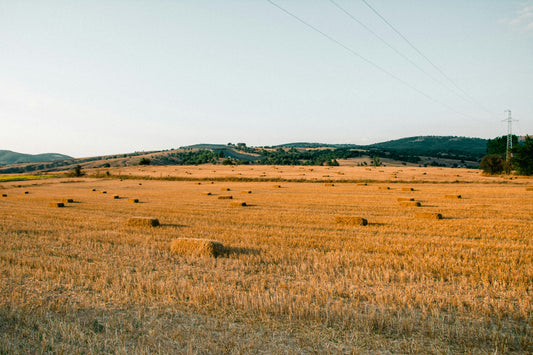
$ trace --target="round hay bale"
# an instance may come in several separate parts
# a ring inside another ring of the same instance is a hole
[[[160,225],[159,220],[155,218],[143,217],[132,217],[128,219],[127,224],[128,226],[137,227],[155,227]]]
[[[201,185],[201,182],[196,182],[195,185]]]
[[[62,199],[62,202],[65,203],[72,203],[75,201],[72,199],[68,198],[66,199]]]
[[[323,186],[332,187],[335,185],[333,183],[325,183],[325,185]]]
[[[29,191],[24,191],[24,194],[29,194]]]
[[[414,188],[408,187],[404,187],[403,186],[402,191],[414,191]]]
[[[221,188],[221,191],[230,191],[230,188]]]
[[[139,199],[135,198],[131,198],[127,200],[128,202],[133,203],[138,203],[139,201]]]
[[[107,194],[107,191],[101,191],[102,194]]]
[[[369,223],[368,222],[365,218],[353,216],[336,216],[335,219],[335,223],[339,224],[348,225],[361,225],[365,226]]]
[[[50,202],[49,205],[49,207],[53,207],[57,208],[64,207],[64,203],[60,202]]]
[[[120,198],[119,195],[115,195],[114,194],[113,199],[119,199]]]
[[[173,240],[170,245],[170,249],[172,253],[183,256],[188,255],[200,256],[209,257],[216,257],[224,253],[224,248],[223,244],[217,241],[205,239],[193,238],[178,238]]]
[[[281,185],[274,185],[271,187],[276,188],[281,188]]]
[[[213,194],[210,192],[201,192],[201,195],[209,196]]]
[[[230,199],[234,198],[230,195],[225,195],[221,196],[218,196],[218,199]]]
[[[357,183],[357,186],[366,186],[369,184],[365,183]]]
[[[250,194],[253,192],[250,190],[244,190],[240,192],[243,194]]]
[[[2,194],[2,197],[7,197],[7,194]]]
[[[386,186],[381,186],[380,185],[379,190],[390,190],[390,187]]]
[[[399,202],[400,206],[405,207],[420,207],[421,205],[422,204],[418,201],[401,201]]]
[[[95,192],[96,190],[94,187],[91,191]]]
[[[416,217],[414,218],[433,219],[437,219],[439,220],[443,218],[442,215],[443,214],[432,212],[415,212],[414,216]]]
[[[230,201],[230,206],[235,207],[242,207],[247,206],[246,202],[240,201],[232,201],[231,203]]]
[[[452,199],[460,199],[463,197],[460,195],[454,195],[448,194],[450,195],[445,195],[445,198]]]

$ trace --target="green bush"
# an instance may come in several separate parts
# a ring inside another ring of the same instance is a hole
[[[480,163],[480,169],[482,169],[484,173],[492,175],[500,174],[507,170],[507,164],[501,156],[497,154],[491,154],[483,157]]]

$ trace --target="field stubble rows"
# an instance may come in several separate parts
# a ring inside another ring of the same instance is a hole
[[[352,183],[337,183],[331,187],[318,183],[282,183],[280,189],[267,182],[220,182],[212,184],[181,181],[79,179],[71,184],[60,179],[18,186],[2,184],[0,238],[0,352],[81,352],[152,353],[156,352],[207,353],[339,353],[385,351],[405,353],[502,352],[533,352],[533,194],[525,189],[526,180],[510,184],[480,182],[395,184],[373,183],[363,186]],[[214,239],[227,246],[224,256],[216,258],[172,255],[169,243],[177,237]],[[161,226],[149,228],[127,226],[127,220],[133,216],[158,218]],[[336,224],[335,216],[360,216],[368,220],[368,226]],[[413,217],[416,211],[438,212],[444,216],[440,221]],[[229,200],[218,200],[219,195],[231,195],[237,201],[246,201],[247,207],[231,207]],[[397,197],[414,198],[422,207],[401,207]],[[70,198],[75,201],[62,208],[51,208],[48,203]],[[138,198],[140,203],[127,203],[130,198]],[[462,195],[455,200],[445,195]],[[452,182],[456,176],[443,176]],[[412,186],[414,191],[401,190]]]

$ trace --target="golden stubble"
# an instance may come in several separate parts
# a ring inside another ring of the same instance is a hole
[[[532,334],[533,288],[533,194],[525,188],[531,180],[489,180],[464,169],[407,168],[394,174],[421,177],[410,184],[391,181],[392,168],[383,168],[389,180],[363,184],[335,182],[333,186],[322,183],[284,181],[275,186],[272,182],[180,181],[97,179],[57,179],[44,182],[2,185],[7,197],[0,199],[0,303],[3,324],[0,349],[9,353],[31,349],[41,351],[142,353],[147,352],[280,352],[331,352],[391,350],[395,352],[533,352]],[[303,172],[363,181],[369,171],[364,168],[284,167],[224,167],[228,173],[248,176],[252,172],[297,176]],[[199,238],[223,243],[225,252],[217,258],[172,253],[169,246],[175,238]],[[128,226],[129,217],[158,218],[160,226],[151,227]],[[247,204],[238,209],[217,197],[234,193]],[[367,225],[336,224],[337,216],[366,218]],[[215,174],[206,167],[187,167],[189,175]],[[399,205],[398,197],[420,201],[421,207]],[[442,214],[442,219],[416,218],[419,213]],[[175,167],[149,167],[153,176]],[[49,208],[49,202],[69,200],[63,208]],[[467,181],[457,182],[457,175],[468,176]],[[423,182],[428,175],[437,181]],[[127,203],[132,197],[140,202]]]

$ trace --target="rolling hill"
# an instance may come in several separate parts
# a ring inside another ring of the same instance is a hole
[[[481,157],[486,154],[488,140],[479,138],[460,137],[452,136],[417,136],[413,137],[405,138],[385,142],[368,145],[367,148],[376,148],[390,150],[394,150],[400,152],[408,152],[412,154],[422,155],[443,154],[450,153],[458,155],[464,154],[471,155],[475,155]]]
[[[85,168],[101,168],[137,165],[142,158],[148,159],[152,165],[194,165],[208,163],[220,163],[227,162],[239,164],[294,165],[306,164],[311,165],[336,164],[336,159],[344,160],[344,164],[360,164],[363,157],[367,160],[378,157],[390,164],[405,164],[459,167],[464,166],[475,167],[486,153],[487,147],[487,139],[447,136],[417,136],[368,145],[342,144],[327,144],[308,142],[291,143],[268,147],[249,147],[245,145],[199,144],[184,147],[174,150],[153,151],[75,159],[61,154],[48,154],[30,155],[0,150],[0,173],[12,173],[38,171],[51,172],[71,169],[78,164]]]
[[[72,159],[72,157],[66,155],[55,153],[46,153],[34,155],[28,154],[19,153],[8,150],[0,150],[0,165],[7,165],[25,163],[46,162],[59,160]]]

